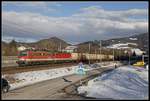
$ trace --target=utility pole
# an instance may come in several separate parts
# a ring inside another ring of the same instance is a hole
[[[60,43],[60,53],[61,51],[61,41]]]
[[[114,47],[113,49],[113,63],[114,61],[115,56],[114,53]]]
[[[128,52],[129,56],[129,66],[130,64],[130,56],[131,52]]]
[[[102,58],[101,49],[102,44],[101,43],[101,39],[100,41],[100,62],[102,62]]]
[[[118,61],[120,61],[120,52],[121,48],[119,48],[118,51]],[[120,41],[119,42],[120,44]]]
[[[130,52],[129,54],[129,66],[130,64]]]
[[[114,62],[114,57],[115,59],[114,51],[114,47],[113,50],[113,64]],[[114,45],[114,40],[112,40],[113,42]]]
[[[97,54],[97,50],[95,49],[96,61],[97,62],[98,62],[97,59],[98,61]]]
[[[142,53],[142,60],[144,63],[144,55]]]
[[[119,51],[119,55],[118,59],[120,62],[120,48]]]
[[[89,44],[89,66],[90,64],[90,42]]]

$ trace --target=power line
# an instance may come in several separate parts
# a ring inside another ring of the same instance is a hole
[[[32,33],[38,32],[39,33],[43,33],[48,34],[39,30],[37,30],[38,28],[36,30],[29,26],[30,25],[26,26],[23,26],[17,23],[7,20],[9,23],[10,24],[4,23],[1,25],[7,25],[11,24],[11,27],[15,27],[15,28],[20,30],[24,32]],[[30,29],[28,30],[24,30],[25,28]],[[39,28],[40,28],[40,27],[39,26]],[[38,33],[36,33],[36,34],[37,34]]]

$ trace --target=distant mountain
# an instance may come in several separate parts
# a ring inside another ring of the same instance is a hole
[[[63,40],[60,39],[56,37],[51,37],[51,38],[39,40],[39,41],[32,43],[27,43],[17,42],[14,40],[13,40],[9,43],[4,42],[0,43],[2,44],[2,55],[17,55],[17,47],[21,46],[21,45],[26,47],[43,48],[41,49],[45,48],[51,50],[59,50],[61,45],[61,49],[63,49],[72,44],[69,44]],[[138,34],[127,37],[119,38],[115,38],[107,40],[101,40],[101,43],[103,47],[102,49],[101,47],[102,53],[107,54],[112,54],[112,51],[105,47],[110,46],[116,44],[124,44],[133,43],[128,45],[129,47],[138,48],[147,52],[148,53],[149,53],[148,38],[148,33],[141,33],[143,34]],[[76,45],[78,47],[77,51],[80,52],[89,52],[89,42],[90,44],[90,52],[93,53],[100,53],[100,42],[99,40],[95,40],[93,41],[89,41],[81,43]],[[133,45],[136,44],[138,45]]]
[[[141,34],[134,35],[127,37],[121,38],[111,39],[103,41],[103,46],[108,46],[113,44],[124,43],[131,43],[135,44],[133,43],[137,44],[137,46],[135,45],[130,45],[130,47],[137,48],[139,48],[140,49],[148,52],[149,51],[148,48],[149,50],[148,41],[148,33],[143,33]]]
[[[128,47],[137,48],[141,49],[142,50],[147,52],[147,53],[149,52],[148,39],[148,33],[141,33],[143,34],[138,34],[127,37],[117,38],[115,38],[107,40],[101,40],[101,43],[103,47],[105,47],[113,45],[117,44],[115,45],[124,44],[128,44]],[[89,43],[91,44],[91,48],[94,52],[94,49],[98,49],[100,46],[100,40],[96,40],[92,41],[84,42],[76,45],[80,48],[78,49],[81,50],[83,49],[84,51],[88,51],[88,47]],[[134,45],[135,44],[137,45]]]
[[[2,47],[1,52],[2,55],[6,54],[6,52],[8,45],[7,43],[2,41],[1,44],[1,49]]]
[[[17,55],[17,42],[14,40],[13,39],[10,43],[2,42],[2,55],[6,55],[10,56]]]
[[[90,48],[90,52],[92,52],[92,53],[99,49],[99,45],[98,44],[93,42],[94,41],[87,41],[89,42],[84,42],[77,45],[78,47],[78,52],[89,52],[89,48]],[[90,47],[89,45],[90,43]]]
[[[30,43],[26,44],[28,46],[38,48],[46,48],[52,50],[58,50],[61,46],[61,49],[63,49],[67,46],[71,44],[69,44],[63,40],[60,39],[56,37],[52,37],[48,39],[45,39],[38,41],[34,43]]]
[[[89,42],[85,42],[78,44],[77,45],[78,49],[76,50],[81,53],[89,53],[89,52],[93,54],[98,54],[96,53],[101,54],[99,53],[104,54],[112,54],[112,50],[111,49],[107,49],[103,47],[100,48],[100,43],[97,41],[87,41]],[[101,50],[101,51],[100,52],[100,50]]]
[[[104,45],[102,46],[106,46],[119,43],[127,43],[125,42],[133,43],[137,43],[139,48],[143,48],[144,43],[146,45],[148,45],[148,33],[141,33],[143,34],[138,34],[127,37],[119,38],[112,39],[106,40],[104,40],[102,44]]]
[[[69,45],[71,44],[69,44],[63,40],[60,39],[56,37],[52,37],[48,39],[45,39],[32,43],[15,42],[14,40],[11,42],[10,43],[2,42],[2,55],[17,55],[17,47],[22,46],[28,47],[32,47],[40,49],[44,49],[55,50],[59,50],[61,46],[61,49],[63,49]]]

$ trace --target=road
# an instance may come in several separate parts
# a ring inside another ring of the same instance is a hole
[[[105,68],[101,68],[97,69],[87,72],[87,75],[81,76],[82,75],[77,75],[75,74],[64,77],[68,80],[73,82],[66,82],[61,78],[63,77],[58,78],[45,81],[38,83],[28,86],[18,89],[10,91],[10,92],[2,94],[2,99],[78,99],[82,100],[80,99],[85,99],[85,98],[78,96],[71,96],[60,90],[67,86],[71,84],[69,83],[73,83],[78,81],[91,75],[98,74],[100,74],[102,71],[107,70],[113,67],[103,67]]]

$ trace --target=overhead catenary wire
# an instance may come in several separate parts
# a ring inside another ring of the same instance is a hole
[[[40,27],[37,26],[37,28],[35,29],[30,26],[30,25],[22,26],[21,24],[18,24],[19,23],[13,22],[8,20],[6,21],[10,23],[2,23],[2,26],[3,26],[2,30],[3,29],[7,27],[4,27],[4,26],[10,26],[12,28],[16,29],[14,30],[15,31],[15,30],[21,33],[20,36],[23,36],[22,34],[26,35],[27,33],[31,33],[31,35],[34,33],[37,35],[38,33],[42,33],[43,36],[44,34],[47,35],[48,33],[46,33],[46,32],[42,31],[39,29]],[[27,30],[25,30],[26,28]],[[37,32],[39,32],[37,33]]]

